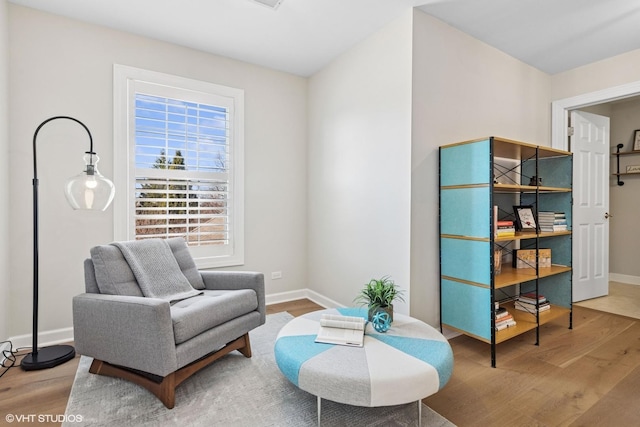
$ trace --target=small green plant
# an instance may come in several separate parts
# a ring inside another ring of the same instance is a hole
[[[387,275],[379,279],[372,279],[361,291],[354,301],[362,305],[367,305],[369,309],[375,311],[379,308],[383,308],[391,306],[394,300],[404,301],[402,294],[404,291],[397,286]]]

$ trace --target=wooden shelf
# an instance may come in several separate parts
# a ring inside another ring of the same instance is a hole
[[[570,235],[573,233],[569,230],[565,231],[555,232],[543,232],[539,233],[531,232],[516,232],[516,234],[512,236],[504,236],[496,237],[493,241],[499,242],[503,242],[519,240],[534,239],[538,237],[543,238],[558,236]],[[489,237],[482,237],[446,234],[441,234],[440,238],[447,238],[467,240],[486,241],[490,241]]]
[[[495,343],[498,344],[509,340],[515,337],[537,328],[535,314],[515,309],[513,302],[500,305],[505,307],[513,317],[517,325],[496,332],[496,338]],[[540,325],[544,324],[571,313],[570,309],[552,304],[550,309],[540,314]],[[484,338],[447,324],[443,324],[442,326],[479,340],[484,342],[490,344],[490,340]]]
[[[527,313],[522,312],[523,315],[514,312],[519,311],[514,308],[508,310],[513,315],[515,322],[516,320],[516,325],[496,332],[496,344],[503,342],[534,329],[537,327],[535,320],[535,316],[529,315],[527,317]]]
[[[613,155],[625,156],[628,155],[640,155],[640,151],[638,151],[632,152],[634,151],[630,152],[610,153]]]
[[[562,187],[540,186],[521,185],[511,184],[506,184],[495,183],[493,186],[494,192],[501,193],[533,193],[537,191],[546,193],[559,192],[572,192],[571,188]]]
[[[499,193],[534,193],[537,191],[544,193],[565,192],[571,192],[571,188],[562,187],[540,186],[521,185],[513,184],[506,184],[494,183],[493,188],[494,192]],[[489,182],[484,184],[453,185],[445,186],[441,186],[441,190],[446,190],[466,188],[476,188],[489,187]]]
[[[621,172],[620,161],[620,156],[636,155],[640,155],[640,151],[624,152],[619,151],[625,146],[622,144],[618,144],[616,148],[616,152],[611,154],[616,155],[616,173],[611,174],[616,177],[618,186],[623,186],[624,182],[619,177],[624,176],[635,175],[640,174],[640,172]]]
[[[569,235],[573,233],[569,230],[565,231],[553,232],[539,232],[541,233],[519,231],[513,236],[500,236],[495,238],[494,241],[499,242],[519,240],[534,239],[537,237],[542,238],[558,236]]]
[[[515,309],[514,302],[502,304],[509,312],[513,317],[516,322],[515,326],[496,332],[496,343],[501,343],[536,328],[536,318],[535,313],[531,313],[524,311]],[[540,325],[547,323],[570,313],[570,309],[552,304],[549,310],[541,312],[539,317]]]
[[[536,271],[535,268],[516,269],[509,265],[503,265],[502,267],[501,274],[495,275],[494,282],[495,289],[506,287],[540,278],[547,277],[563,273],[571,270],[571,267],[557,265],[553,265],[550,267],[543,267],[539,268],[539,275],[536,275]]]
[[[572,154],[565,151],[552,148],[508,139],[499,137],[486,137],[477,139],[450,144],[443,146],[443,148],[453,147],[459,145],[470,144],[492,138],[494,143],[494,157],[514,159],[528,159],[536,156],[540,158],[559,157],[563,157]]]

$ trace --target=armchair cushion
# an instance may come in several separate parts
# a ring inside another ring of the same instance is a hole
[[[91,248],[90,252],[95,272],[95,279],[100,293],[108,295],[143,296],[132,271],[118,248],[112,245],[102,245]]]
[[[90,251],[92,265],[88,265],[90,271],[85,271],[87,283],[91,282],[95,279],[96,284],[100,293],[110,295],[144,296],[137,282],[134,274],[119,248],[112,244],[93,247]],[[205,289],[205,285],[186,244],[183,238],[177,237],[166,240],[182,272],[194,289],[200,290]]]
[[[256,292],[250,289],[228,291],[217,291],[205,290],[203,295],[193,297],[176,302],[170,307],[175,343],[180,344],[210,329],[258,309],[258,298]]]
[[[205,286],[201,275],[197,268],[195,263],[190,253],[187,245],[185,241],[182,237],[178,237],[172,238],[166,240],[169,245],[178,264],[182,272],[194,289],[203,290]]]

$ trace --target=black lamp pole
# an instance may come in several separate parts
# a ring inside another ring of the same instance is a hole
[[[21,362],[21,367],[25,370],[33,370],[49,368],[59,365],[75,357],[75,348],[69,345],[58,345],[50,346],[38,349],[38,289],[39,281],[38,272],[39,268],[38,257],[38,187],[37,168],[36,141],[38,133],[43,126],[49,122],[58,119],[66,119],[71,120],[81,125],[88,132],[90,143],[90,151],[86,153],[93,155],[93,140],[89,129],[80,121],[72,117],[64,116],[56,116],[48,119],[41,123],[37,128],[33,137],[33,167],[34,165],[33,184],[33,323],[32,352],[26,355]],[[92,165],[88,165],[86,173],[90,175],[94,174]]]

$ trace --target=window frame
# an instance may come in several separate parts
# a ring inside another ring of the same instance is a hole
[[[135,183],[136,177],[134,129],[130,125],[130,120],[135,104],[135,96],[136,92],[206,103],[211,103],[211,99],[223,100],[226,106],[230,106],[230,139],[229,148],[230,154],[229,191],[230,197],[228,201],[230,231],[229,244],[224,246],[216,245],[190,246],[190,251],[199,269],[244,265],[244,90],[168,74],[131,67],[114,63],[114,183],[116,190],[114,201],[114,240],[118,241],[135,239]]]

